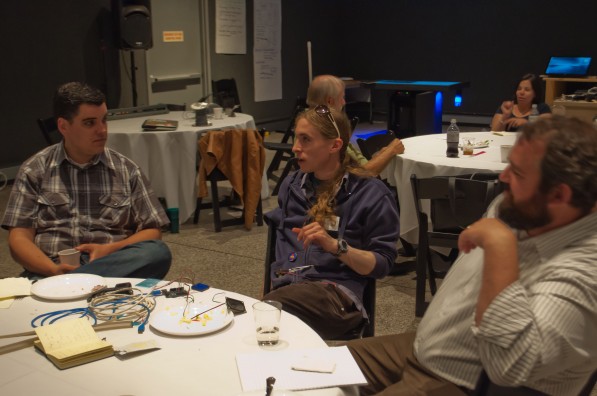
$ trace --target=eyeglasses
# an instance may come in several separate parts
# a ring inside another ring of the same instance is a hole
[[[339,129],[335,120],[329,109],[326,105],[317,105],[314,110],[317,114],[323,116],[327,117],[331,122],[335,128],[337,132],[337,137],[341,139],[341,135]]]

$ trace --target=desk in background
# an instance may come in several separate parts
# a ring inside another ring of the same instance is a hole
[[[179,207],[179,220],[182,223],[189,219],[195,210],[196,200],[196,186],[197,142],[202,133],[212,130],[231,129],[256,129],[255,123],[252,116],[239,113],[234,117],[225,117],[220,120],[211,120],[212,126],[198,127],[193,126],[195,118],[189,119],[183,118],[183,112],[172,112],[164,114],[108,121],[108,146],[126,156],[135,162],[149,179],[156,196],[165,198],[169,207]],[[179,121],[178,128],[174,131],[143,131],[141,126],[144,121],[150,119],[166,119]],[[262,195],[269,195],[268,185],[262,182]]]
[[[107,395],[224,395],[228,396],[240,394],[242,389],[235,359],[237,353],[268,352],[268,350],[287,350],[317,348],[326,348],[325,342],[309,327],[293,315],[283,312],[280,324],[280,344],[272,349],[262,349],[257,345],[252,307],[256,299],[228,291],[225,295],[245,302],[247,313],[235,316],[233,322],[222,330],[201,336],[179,337],[164,335],[147,326],[144,334],[137,334],[137,328],[113,330],[98,333],[112,344],[118,346],[150,339],[156,340],[162,349],[120,360],[114,356],[69,369],[59,370],[32,346],[0,356],[0,365],[2,372],[0,379],[0,394],[13,396],[44,394],[68,396]],[[67,309],[86,306],[86,300],[70,301],[50,301],[29,297],[14,301],[10,309],[0,310],[0,322],[2,326],[1,334],[13,334],[32,330],[29,322],[37,315],[59,309]],[[341,388],[332,388],[309,391],[300,391],[300,394],[325,396],[357,395],[355,387]],[[156,310],[172,304],[184,304],[184,298],[156,297]],[[222,291],[213,288],[195,295],[195,299],[210,302],[213,295]],[[106,278],[109,286],[128,281],[134,285],[142,279]],[[29,337],[0,339],[0,345],[6,345]]]
[[[389,96],[388,119],[388,129],[395,131],[398,137],[403,138],[418,134],[437,133],[441,132],[442,118],[443,93],[449,91],[457,91],[467,86],[469,82],[394,80],[379,80],[362,82],[361,86],[371,89],[370,116],[372,121],[373,97],[373,90],[395,91]]]
[[[482,151],[486,153],[476,156],[463,156],[461,150],[458,158],[446,158],[446,134],[435,134],[412,137],[402,140],[405,147],[405,152],[395,157],[381,174],[391,185],[396,186],[400,205],[400,236],[412,244],[418,244],[418,223],[410,179],[411,175],[415,174],[420,178],[476,173],[481,172],[500,172],[508,165],[501,162],[500,144],[514,144],[517,134],[505,131],[503,136],[496,135],[490,132],[468,132],[459,134],[461,141],[469,137],[473,137],[478,141],[490,140],[489,147],[473,150],[477,153]]]

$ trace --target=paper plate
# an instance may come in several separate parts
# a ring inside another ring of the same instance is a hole
[[[167,307],[159,312],[155,312],[151,315],[150,322],[151,326],[162,333],[179,336],[191,336],[208,334],[219,330],[230,324],[234,317],[228,310],[225,304],[211,310],[208,309],[219,304],[210,302],[208,305],[192,305],[187,307],[184,315],[185,306]],[[196,315],[207,310],[209,311],[202,314],[195,320],[189,320]]]
[[[482,141],[476,142],[473,144],[473,148],[476,149],[485,148],[489,147],[491,140],[486,140]],[[459,144],[459,148],[461,148],[463,147],[463,143],[462,142]],[[466,140],[465,137],[464,140]]]
[[[31,292],[34,295],[41,298],[51,300],[68,300],[84,298],[92,294],[92,290],[97,286],[106,286],[106,282],[104,278],[98,275],[86,274],[64,274],[41,279],[32,285]]]

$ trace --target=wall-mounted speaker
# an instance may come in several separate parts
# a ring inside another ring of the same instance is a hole
[[[116,42],[116,47],[122,49],[149,49],[153,46],[152,38],[151,9],[150,0],[113,0],[113,4],[112,11],[116,20],[117,33]]]

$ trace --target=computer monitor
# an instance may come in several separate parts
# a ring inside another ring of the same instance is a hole
[[[549,62],[545,73],[549,76],[586,76],[591,62],[591,57],[566,57],[552,56]]]

